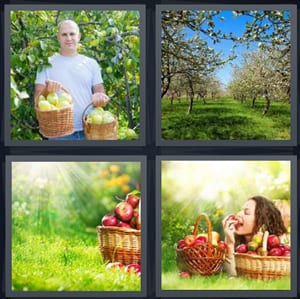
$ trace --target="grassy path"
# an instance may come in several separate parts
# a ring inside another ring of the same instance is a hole
[[[244,104],[229,98],[224,98],[213,101],[209,100],[206,105],[199,101],[194,101],[193,110],[191,114],[187,114],[189,100],[174,101],[172,106],[169,100],[162,100],[162,139],[167,140],[290,140],[290,107],[288,103],[272,102],[269,113],[265,116],[262,115],[264,101],[258,101],[255,108],[251,108],[249,103]]]

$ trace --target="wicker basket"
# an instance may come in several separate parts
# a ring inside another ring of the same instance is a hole
[[[74,132],[73,117],[73,103],[66,107],[54,110],[48,111],[41,111],[38,106],[38,100],[41,95],[47,97],[48,93],[46,89],[39,93],[35,99],[35,110],[37,118],[39,125],[39,131],[44,137],[49,138],[53,138],[60,137],[72,134]],[[66,93],[70,94],[68,90],[62,87],[62,91],[66,92]]]
[[[243,253],[235,253],[235,257],[237,274],[250,278],[258,279],[263,280],[269,280],[281,278],[284,276],[290,276],[290,257],[278,256],[264,256],[254,255]]]
[[[194,226],[193,235],[195,236],[197,235],[198,227],[200,223],[201,217],[205,217],[207,228],[208,238],[207,242],[196,246],[181,249],[177,248],[177,255],[176,260],[177,266],[180,271],[186,271],[191,273],[191,274],[210,275],[219,273],[222,269],[225,257],[225,252],[222,248],[212,245],[212,230],[211,223],[209,217],[205,213],[201,213],[197,218]]]
[[[85,109],[83,112],[82,118],[85,136],[86,140],[117,140],[118,128],[118,120],[116,116],[113,122],[104,124],[92,124],[87,122],[87,117],[86,112],[88,108],[92,105],[94,104],[90,103]]]
[[[99,244],[100,251],[104,260],[108,262],[120,262],[125,265],[136,263],[140,264],[141,258],[141,230],[132,229],[119,227],[107,226],[97,226],[97,229]]]

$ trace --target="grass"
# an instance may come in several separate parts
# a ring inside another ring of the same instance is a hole
[[[140,291],[140,277],[134,274],[129,274],[122,270],[105,270],[106,263],[102,260],[98,246],[98,242],[96,238],[96,234],[79,235],[70,237],[64,237],[56,235],[37,235],[24,232],[21,237],[16,235],[12,241],[12,291]]]
[[[290,105],[282,102],[272,102],[269,112],[264,117],[262,113],[264,106],[264,101],[258,100],[255,108],[250,108],[250,102],[243,104],[230,98],[223,98],[216,100],[208,100],[205,105],[200,101],[194,101],[193,110],[191,114],[187,114],[189,100],[185,99],[179,101],[174,101],[173,106],[168,99],[162,99],[162,138],[165,140],[290,140]]]
[[[231,277],[224,273],[219,274],[207,277],[207,276],[194,275],[188,278],[180,278],[177,272],[166,272],[162,274],[162,285],[161,289],[165,291],[174,290],[290,290],[290,277],[285,277],[277,280],[267,281],[243,278],[244,277]]]

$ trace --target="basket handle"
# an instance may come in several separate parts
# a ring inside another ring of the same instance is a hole
[[[47,89],[47,84],[44,89],[39,92],[35,98],[34,101],[35,106],[39,105],[38,104],[38,99],[40,96],[41,95],[46,93]],[[62,86],[61,86],[60,90],[61,90],[66,93],[70,95],[70,94],[69,90]]]
[[[195,222],[193,232],[192,234],[195,236],[197,235],[199,225],[202,217],[204,217],[206,222],[207,227],[208,243],[208,253],[207,251],[208,256],[212,256],[212,229],[211,222],[207,214],[205,213],[201,213],[197,218]]]
[[[89,107],[93,105],[92,101],[91,103],[89,103],[83,111],[82,116],[82,120],[84,124],[85,117],[85,114]]]

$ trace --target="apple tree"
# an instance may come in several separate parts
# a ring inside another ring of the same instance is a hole
[[[119,117],[120,131],[120,138],[126,138],[126,128],[133,128],[139,131],[140,117],[139,113],[140,101],[140,48],[139,11],[103,10],[83,11],[79,10],[67,11],[50,10],[38,11],[17,10],[11,11],[10,40],[11,55],[10,62],[10,74],[11,92],[10,96],[11,106],[11,139],[42,139],[38,132],[38,124],[35,116],[33,98],[34,84],[36,72],[48,64],[48,57],[57,52],[59,46],[56,38],[57,26],[59,22],[65,19],[73,19],[79,26],[81,33],[81,40],[78,52],[96,59],[101,69],[106,91],[111,98],[108,109]]]

